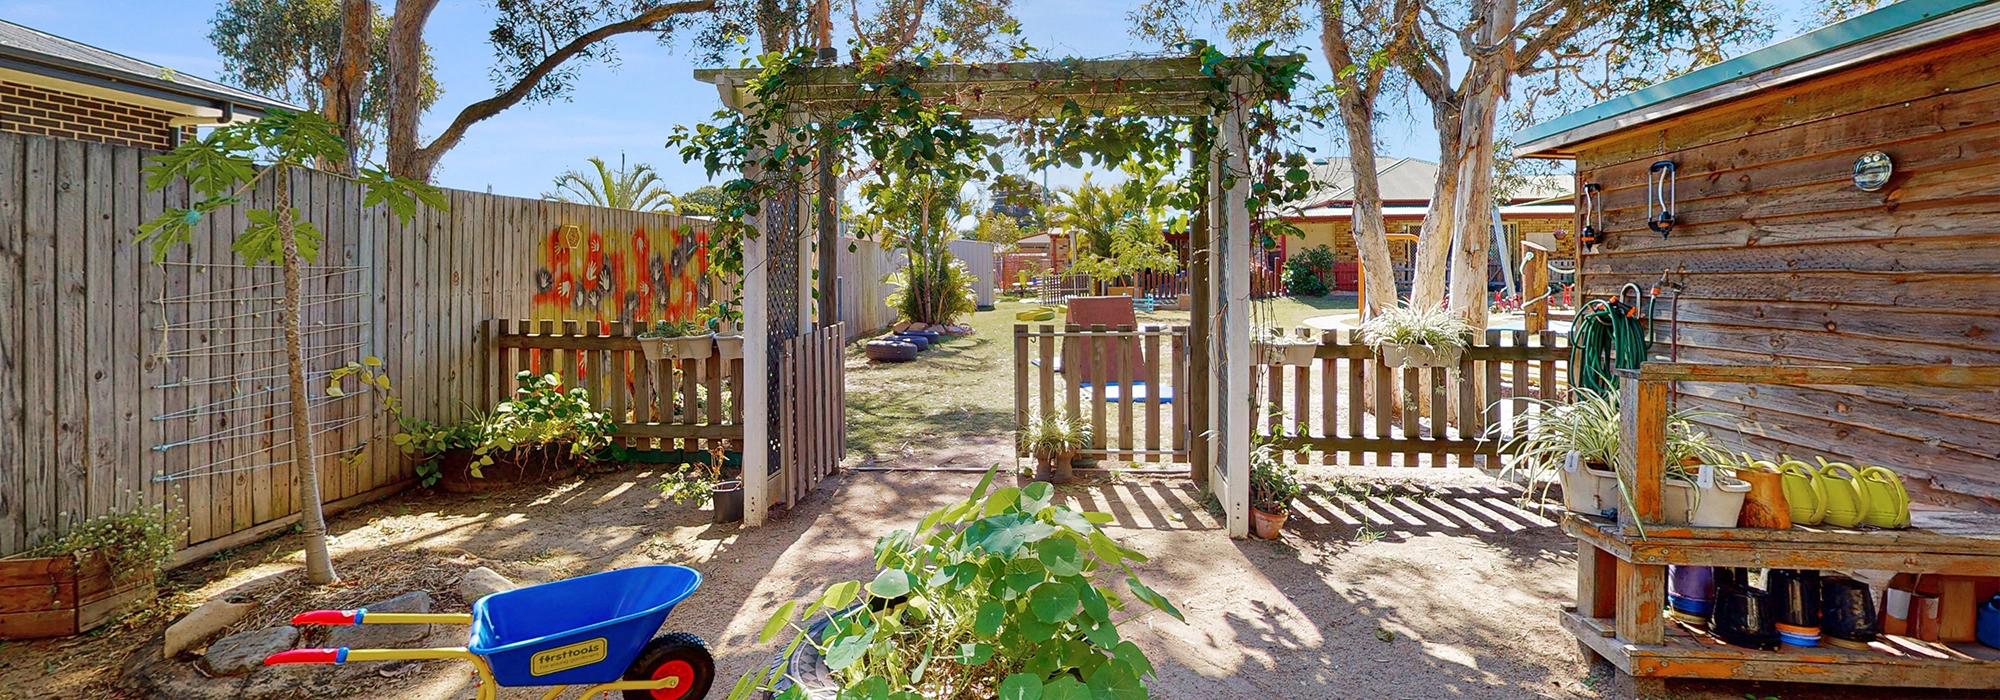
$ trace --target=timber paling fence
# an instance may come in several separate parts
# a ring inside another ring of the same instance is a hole
[[[1258,439],[1281,447],[1288,462],[1366,466],[1500,468],[1498,457],[1512,438],[1515,418],[1541,411],[1531,399],[1554,401],[1567,395],[1568,339],[1556,333],[1491,330],[1474,339],[1455,368],[1404,368],[1388,366],[1351,332],[1297,328],[1289,335],[1320,340],[1313,359],[1304,365],[1261,363],[1252,368],[1253,430]],[[1037,416],[1060,412],[1091,424],[1093,442],[1083,455],[1125,462],[1187,462],[1193,426],[1208,424],[1207,407],[1188,405],[1188,347],[1187,328],[1067,328],[1015,325],[1015,410],[1017,426],[1024,427]]]
[[[241,208],[221,209],[197,227],[193,241],[154,265],[147,247],[132,240],[139,224],[190,200],[182,182],[155,193],[143,187],[143,149],[0,133],[0,557],[30,548],[83,519],[118,511],[171,506],[174,526],[193,557],[288,526],[298,511],[277,301],[281,288],[277,267],[240,265],[228,245],[247,224]],[[483,320],[496,318],[617,319],[694,305],[698,295],[689,287],[706,224],[670,216],[448,190],[450,212],[423,211],[406,226],[382,207],[365,207],[357,184],[323,172],[297,173],[290,202],[325,235],[321,258],[304,272],[308,353],[313,376],[311,400],[324,497],[338,508],[405,488],[414,474],[388,438],[395,424],[375,393],[348,379],[340,396],[324,392],[331,369],[372,356],[383,359],[405,417],[450,423],[491,407],[478,338]],[[249,194],[249,207],[268,207],[276,193],[264,186]]]

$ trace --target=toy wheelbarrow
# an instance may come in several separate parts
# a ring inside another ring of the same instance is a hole
[[[498,687],[554,686],[542,699],[551,700],[572,685],[589,685],[582,697],[621,690],[626,700],[702,700],[714,679],[714,659],[699,636],[675,632],[655,637],[672,608],[700,587],[701,574],[682,566],[660,565],[616,570],[491,594],[475,602],[472,614],[371,613],[366,610],[305,612],[293,618],[293,625],[466,624],[472,628],[467,647],[412,649],[293,649],[266,657],[264,664],[337,664],[360,661],[463,659],[473,664],[478,700],[496,700]]]

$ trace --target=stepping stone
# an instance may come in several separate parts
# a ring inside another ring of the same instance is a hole
[[[263,668],[263,659],[272,654],[291,649],[297,643],[300,633],[297,628],[287,625],[235,634],[224,638],[210,645],[201,660],[210,674],[218,676],[234,676],[248,674]]]

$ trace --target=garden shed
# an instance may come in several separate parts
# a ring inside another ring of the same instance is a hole
[[[1577,603],[1562,620],[1587,648],[1642,679],[1715,678],[1912,687],[2000,688],[2000,655],[1974,644],[1950,645],[1887,633],[1864,649],[1791,647],[1772,652],[1724,645],[1664,619],[1667,566],[1906,572],[1991,582],[2000,570],[2000,369],[2000,1],[1949,0],[1895,4],[1518,132],[1516,156],[1575,160],[1578,225],[1588,243],[1578,254],[1578,288],[1587,299],[1625,299],[1646,319],[1652,342],[1643,367],[1622,373],[1623,455],[1632,472],[1632,508],[1618,522],[1571,514],[1563,528],[1579,539]],[[1667,405],[1712,411],[1696,421],[1732,449],[1887,466],[1901,476],[1916,507],[1911,530],[1813,527],[1724,529],[1660,525]]]

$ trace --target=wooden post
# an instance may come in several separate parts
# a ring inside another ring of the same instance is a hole
[[[817,232],[818,286],[817,320],[820,327],[830,326],[840,321],[836,282],[838,278],[838,181],[834,172],[833,161],[836,156],[831,140],[822,136],[819,148],[817,174]]]
[[[1191,479],[1197,484],[1205,486],[1209,483],[1211,461],[1210,438],[1211,395],[1209,382],[1211,357],[1211,334],[1209,313],[1212,306],[1210,277],[1212,178],[1204,177],[1204,187],[1200,188],[1201,202],[1194,210],[1189,232],[1190,336],[1188,365],[1174,369],[1177,376],[1184,371],[1189,375],[1183,385],[1189,390],[1184,402],[1176,406],[1175,412],[1188,411],[1185,429],[1189,433],[1188,458]],[[1193,120],[1192,168],[1212,169],[1213,142],[1208,133],[1210,121],[1204,117]]]
[[[1524,329],[1531,334],[1539,333],[1547,329],[1549,304],[1547,296],[1550,251],[1536,243],[1524,241],[1522,260],[1522,297],[1530,302],[1524,306]]]
[[[759,235],[743,240],[743,300],[742,307],[744,330],[743,372],[738,385],[742,395],[742,412],[744,428],[741,475],[745,497],[744,525],[749,526],[763,525],[770,505],[768,479],[771,427],[769,417],[769,387],[766,379],[769,375],[770,320],[767,299],[769,291],[769,245],[772,226],[760,226]],[[733,102],[734,86],[725,81],[717,84],[726,105]]]
[[[1228,155],[1228,169],[1239,175],[1223,197],[1222,215],[1225,225],[1218,271],[1224,282],[1221,302],[1223,383],[1218,394],[1221,404],[1220,456],[1227,472],[1227,493],[1222,495],[1229,537],[1241,538],[1249,534],[1249,465],[1251,430],[1250,415],[1250,377],[1251,359],[1249,318],[1251,261],[1256,242],[1251,234],[1247,202],[1249,191],[1247,140],[1243,130],[1244,110],[1239,104],[1226,113],[1220,135]],[[1246,79],[1239,77],[1232,81],[1233,92],[1246,92]]]
[[[1633,465],[1632,500],[1635,519],[1641,523],[1661,523],[1664,511],[1662,497],[1662,480],[1664,476],[1664,451],[1667,429],[1669,383],[1651,378],[1641,379],[1637,372],[1620,370],[1620,393],[1621,418],[1625,439],[1620,446],[1624,463]]]

